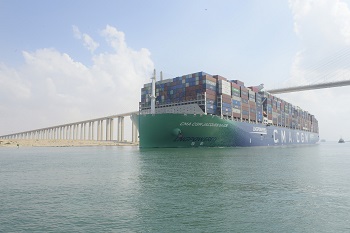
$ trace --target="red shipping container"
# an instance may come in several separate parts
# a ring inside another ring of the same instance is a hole
[[[240,118],[241,116],[241,114],[239,113],[234,113],[233,111],[232,115],[233,117]]]
[[[226,103],[231,103],[231,96],[223,94],[222,95],[222,101]]]
[[[259,89],[257,87],[251,86],[252,87],[247,87],[250,89],[255,92],[259,92]]]
[[[216,79],[209,75],[203,75],[203,80],[208,80],[214,82],[216,82]]]
[[[243,86],[240,86],[240,90],[248,93],[248,89]]]
[[[241,86],[244,86],[244,82],[243,82],[239,80],[232,80],[233,82]]]
[[[238,89],[239,90],[240,89],[240,85],[237,84],[233,82],[231,82],[231,86],[234,88]]]
[[[210,90],[211,89],[206,89],[207,96],[208,95],[215,95],[216,97],[216,91]]]
[[[227,79],[219,75],[215,75],[213,76],[216,80],[220,81],[218,80],[223,80],[227,81]]]

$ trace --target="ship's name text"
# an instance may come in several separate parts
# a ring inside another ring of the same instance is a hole
[[[215,123],[211,123],[195,122],[182,122],[181,121],[180,126],[185,126],[202,127],[228,127],[228,124]]]
[[[190,137],[178,137],[173,141],[178,142],[178,141],[185,142],[189,142],[187,141],[196,142],[215,142],[217,138],[215,137],[194,137],[188,136]]]

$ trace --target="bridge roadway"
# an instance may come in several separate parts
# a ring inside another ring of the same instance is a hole
[[[271,93],[272,94],[277,94],[294,92],[310,90],[327,88],[338,87],[343,86],[350,85],[350,80],[345,80],[343,81],[331,82],[316,84],[300,86],[291,87],[274,89],[267,90],[267,92]]]
[[[61,139],[84,140],[107,140],[105,141],[113,140],[114,132],[114,119],[118,118],[118,125],[117,142],[124,142],[124,117],[128,117],[137,112],[130,112],[98,118],[60,125],[38,129],[27,131],[11,134],[0,136],[1,139]],[[138,135],[137,128],[132,121],[132,142],[138,142]],[[104,133],[104,126],[105,125],[106,130]]]

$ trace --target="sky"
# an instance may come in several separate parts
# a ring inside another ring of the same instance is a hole
[[[134,0],[127,1],[45,0],[0,0],[0,135],[36,129],[137,110],[142,85],[150,81],[153,70],[162,71],[165,79],[201,71],[243,81],[249,86],[263,83],[266,89],[295,85],[315,83],[321,81],[334,81],[350,78],[350,0],[270,0],[260,1],[216,0],[168,1],[152,0],[148,1]],[[350,140],[349,102],[350,98],[350,87],[335,88],[277,95],[281,98],[314,114],[319,121],[320,137],[329,141],[343,138]]]

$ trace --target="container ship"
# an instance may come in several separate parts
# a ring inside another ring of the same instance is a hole
[[[316,144],[319,140],[318,120],[313,115],[263,90],[263,85],[247,87],[239,80],[230,80],[218,75],[211,75],[204,72],[199,72],[169,79],[156,81],[155,72],[151,83],[145,84],[141,91],[141,101],[139,105],[139,113],[132,116],[132,120],[138,125],[139,133],[139,146],[143,148],[164,147],[237,147],[260,146],[275,146],[301,144]]]

